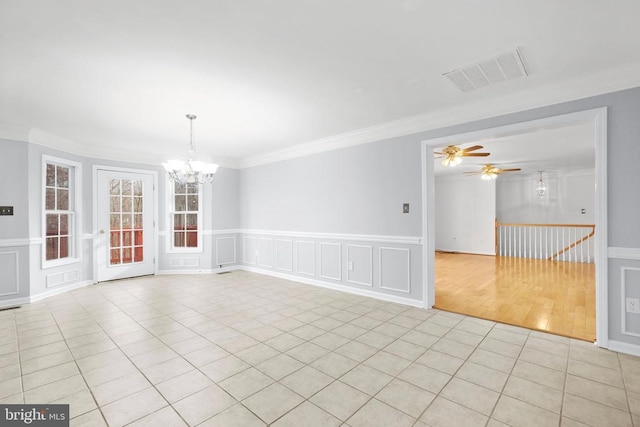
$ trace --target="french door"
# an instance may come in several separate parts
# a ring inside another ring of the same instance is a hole
[[[96,238],[97,260],[97,281],[105,281],[154,274],[155,239],[154,232],[154,199],[155,195],[153,174],[127,172],[114,170],[97,169],[97,234]]]

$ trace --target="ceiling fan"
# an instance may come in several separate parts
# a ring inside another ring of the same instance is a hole
[[[503,169],[499,168],[491,164],[487,164],[482,167],[481,171],[473,172],[465,172],[465,175],[476,175],[480,174],[482,179],[488,180],[497,178],[497,176],[505,172],[511,172],[520,171],[520,168],[515,168]]]
[[[442,158],[441,164],[446,167],[454,167],[458,165],[462,161],[461,157],[485,157],[490,155],[490,153],[479,153],[473,152],[484,148],[483,146],[477,145],[470,147],[464,149],[453,145],[449,145],[440,152],[433,152],[436,154],[436,158]]]

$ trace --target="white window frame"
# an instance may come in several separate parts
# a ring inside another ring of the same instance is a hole
[[[167,204],[166,202],[167,210],[167,234],[166,243],[167,253],[203,253],[203,206],[204,202],[203,197],[204,196],[202,184],[198,184],[198,211],[185,211],[190,212],[197,213],[197,225],[198,229],[197,236],[197,247],[178,247],[174,246],[174,213],[186,213],[175,211],[174,184],[167,175]]]
[[[42,240],[41,261],[43,269],[51,268],[80,262],[81,233],[82,225],[82,205],[81,201],[82,187],[82,164],[78,162],[43,154],[42,159],[41,192],[41,232]],[[69,256],[61,259],[49,260],[46,259],[46,215],[55,212],[62,212],[70,214],[69,234]],[[66,167],[70,169],[69,196],[69,201],[72,206],[68,211],[46,210],[46,194],[47,164]]]

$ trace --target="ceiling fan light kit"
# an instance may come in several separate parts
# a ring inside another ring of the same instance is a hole
[[[539,175],[539,179],[537,183],[535,189],[537,194],[541,199],[545,195],[547,191],[547,187],[542,178],[542,172],[544,171],[538,171]]]
[[[441,164],[446,167],[454,167],[458,165],[462,162],[462,157],[485,157],[490,155],[490,153],[479,153],[473,152],[481,149],[484,147],[477,145],[463,149],[457,146],[449,145],[440,152],[434,152],[434,154],[443,158]]]

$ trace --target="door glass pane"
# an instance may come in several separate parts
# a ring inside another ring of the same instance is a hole
[[[191,211],[198,211],[198,196],[196,195],[189,195],[188,197],[187,195],[188,210]]]
[[[109,242],[110,258],[110,265],[117,265],[135,262],[143,262],[143,204],[142,200],[144,187],[141,180],[111,179],[110,184],[110,234]],[[136,232],[131,231],[135,228]]]
[[[61,166],[57,166],[57,175],[56,179],[57,183],[57,187],[64,188],[69,188],[69,168],[67,167]]]
[[[55,173],[56,169],[55,165],[51,164],[47,164],[46,167],[46,186],[53,187],[55,186]]]
[[[51,260],[58,259],[58,240],[57,236],[52,238],[46,238],[46,260]]]
[[[54,236],[58,235],[59,225],[59,218],[58,214],[47,214],[46,217],[46,235],[49,236]]]
[[[59,234],[62,235],[68,235],[69,233],[69,215],[67,214],[61,214],[60,217],[60,225]]]
[[[59,254],[60,258],[65,258],[69,256],[69,238],[65,236],[61,237],[60,236],[59,242],[60,246],[59,250]]]
[[[120,190],[121,188],[119,179],[111,179],[110,182],[110,194],[113,195],[120,195]]]
[[[187,210],[186,207],[186,196],[182,195],[176,195],[175,198],[175,210],[178,211],[183,211]]]
[[[45,209],[48,210],[54,210],[56,209],[55,198],[55,189],[53,188],[47,188],[46,190],[46,194]]]

